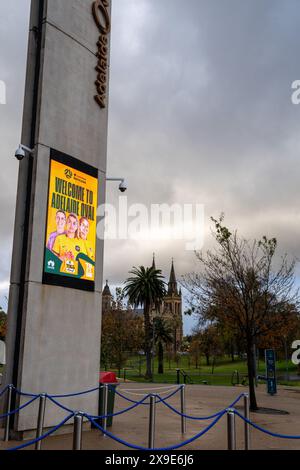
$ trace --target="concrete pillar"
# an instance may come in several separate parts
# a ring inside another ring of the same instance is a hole
[[[31,161],[27,156],[20,164],[9,303],[7,363],[4,379],[5,383],[14,383],[18,388],[35,393],[69,393],[94,387],[98,384],[100,349],[102,274],[103,268],[103,241],[97,239],[95,290],[91,292],[43,284],[43,275],[50,153],[52,149],[77,159],[97,169],[99,190],[98,195],[98,204],[104,203],[107,151],[108,97],[109,70],[107,72],[107,98],[96,102],[97,58],[99,35],[111,13],[111,0],[63,0],[32,0],[22,138],[22,143],[36,150]],[[35,428],[38,403],[23,411],[13,422],[14,431],[20,435]],[[98,397],[96,392],[90,395],[64,400],[64,404],[74,409],[87,410],[94,414],[98,412]],[[55,426],[67,413],[49,405],[45,417],[45,428]],[[100,6],[106,8],[108,15],[106,19],[101,13]],[[110,37],[107,33],[107,55],[109,59]],[[23,399],[17,398],[15,406],[25,403]],[[98,25],[95,19],[95,11],[98,16]],[[29,203],[26,210],[26,193]]]

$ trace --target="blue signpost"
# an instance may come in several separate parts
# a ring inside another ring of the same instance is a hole
[[[271,395],[273,395],[277,393],[276,371],[276,366],[275,351],[272,349],[266,349],[265,352],[266,371],[267,387],[267,392]]]

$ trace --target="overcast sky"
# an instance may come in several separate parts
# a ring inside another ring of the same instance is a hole
[[[298,257],[300,234],[299,180],[300,172],[300,105],[293,105],[291,99],[291,83],[300,78],[299,42],[300,2],[295,0],[113,0],[108,159],[108,171],[113,176],[126,176],[129,184],[128,203],[156,203],[205,204],[205,250],[211,246],[210,217],[225,212],[227,223],[248,237],[277,236],[280,251]],[[0,157],[1,161],[0,236],[0,302],[5,306],[3,298],[8,289],[18,165],[12,154],[20,139],[30,0],[19,0],[15,2],[1,2],[0,39],[0,77],[7,85],[7,105],[0,105]],[[157,265],[168,277],[172,257],[174,257],[177,277],[195,268],[194,254],[185,250],[185,241],[150,240],[130,241],[106,241],[104,275],[112,285],[121,285],[133,265],[150,264],[155,251]],[[117,205],[119,194],[115,187],[109,186],[106,201]],[[185,332],[189,330],[191,322],[186,322]]]

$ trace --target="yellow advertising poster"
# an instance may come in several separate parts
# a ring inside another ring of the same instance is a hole
[[[53,150],[51,152],[46,235],[44,273],[44,282],[62,286],[86,289],[93,289],[95,278],[96,246],[96,220],[98,185],[98,173],[96,169],[74,158]]]

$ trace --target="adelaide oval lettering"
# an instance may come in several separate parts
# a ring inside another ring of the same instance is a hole
[[[96,68],[95,68],[98,73],[95,83],[97,91],[97,95],[95,95],[95,99],[101,108],[106,108],[107,90],[108,60],[108,39],[107,37],[110,33],[111,29],[111,22],[108,10],[109,4],[109,0],[95,0],[92,5],[92,11],[95,22],[100,32],[100,35],[97,44],[98,49],[97,54],[98,62]]]

